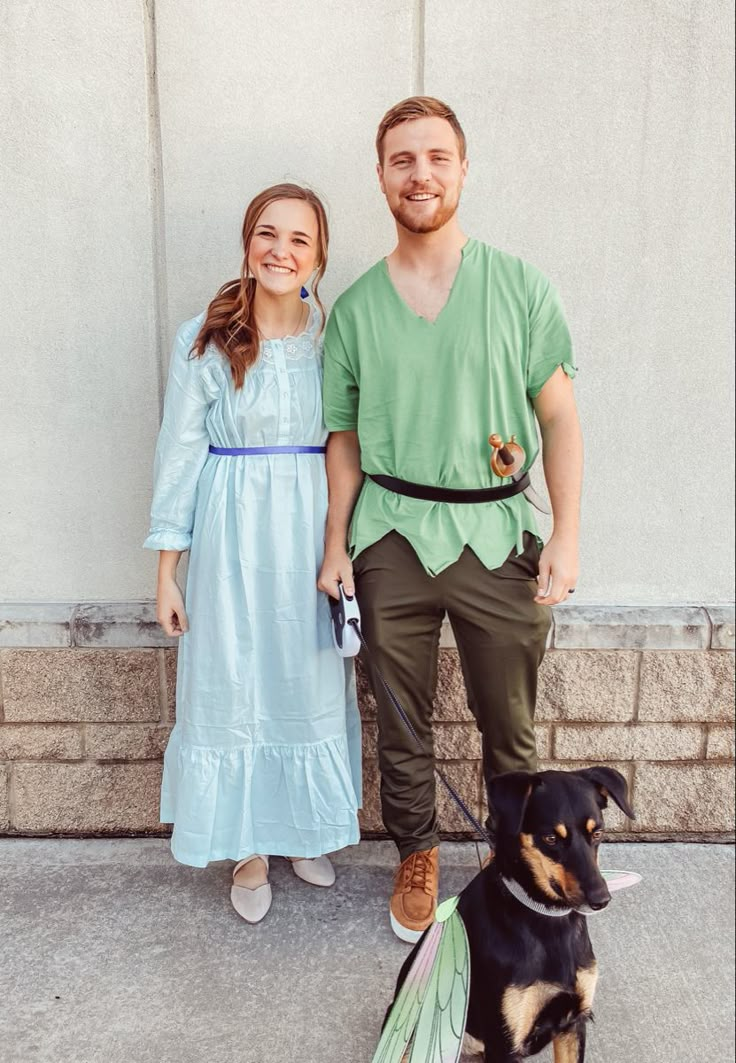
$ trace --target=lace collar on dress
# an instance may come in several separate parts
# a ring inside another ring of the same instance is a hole
[[[268,339],[261,341],[260,354],[262,360],[266,362],[274,362],[274,349],[276,345],[281,345],[286,359],[292,361],[317,357],[319,353],[319,345],[315,338],[315,334],[320,320],[320,314],[316,307],[310,305],[310,315],[304,330],[299,334],[295,336],[288,335],[278,339]]]

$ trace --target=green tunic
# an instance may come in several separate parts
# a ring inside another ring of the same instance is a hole
[[[326,329],[324,367],[324,416],[329,431],[358,431],[364,471],[447,488],[480,488],[504,483],[490,470],[488,434],[515,435],[526,451],[528,469],[539,451],[532,401],[558,366],[574,377],[571,342],[559,297],[547,277],[521,260],[471,238],[463,248],[461,263],[446,304],[434,323],[415,314],[398,294],[383,259],[362,276],[336,301]],[[366,479],[354,511],[349,546],[354,557],[394,529],[407,538],[428,573],[434,576],[456,561],[467,544],[489,570],[501,565],[514,545],[521,551],[524,531],[537,532],[533,511],[523,494],[504,501],[478,504],[434,503],[395,494]]]

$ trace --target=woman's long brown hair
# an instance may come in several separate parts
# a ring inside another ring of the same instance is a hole
[[[254,313],[255,279],[247,276],[250,245],[259,217],[272,202],[285,199],[295,199],[308,203],[314,211],[318,225],[318,242],[317,269],[311,289],[324,325],[326,313],[319,296],[319,283],[326,269],[329,239],[329,230],[325,208],[318,196],[309,189],[290,183],[281,183],[266,189],[253,199],[246,209],[242,233],[244,255],[240,277],[223,285],[209,305],[204,322],[192,347],[192,356],[201,357],[209,343],[214,343],[229,360],[235,388],[241,388],[247,371],[258,358],[260,339]]]

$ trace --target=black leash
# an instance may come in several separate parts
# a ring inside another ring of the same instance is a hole
[[[388,682],[375,662],[361,630],[358,620],[351,618],[348,622],[355,630],[371,666],[380,680],[390,700],[409,732],[421,748],[421,742],[410,720]],[[470,811],[465,803],[445,776],[435,764],[433,769],[452,799],[475,831],[493,851],[494,844],[488,833]]]

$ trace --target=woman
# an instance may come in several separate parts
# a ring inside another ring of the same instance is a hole
[[[317,291],[327,263],[328,227],[324,207],[315,194],[296,185],[282,184],[263,191],[247,208],[243,228],[244,256],[240,279],[224,284],[204,314],[183,325],[176,336],[157,451],[151,530],[144,546],[160,551],[156,613],[165,633],[179,637],[177,719],[165,756],[160,818],[173,824],[172,853],[179,862],[204,867],[211,860],[236,859],[230,898],[239,914],[249,922],[260,922],[272,905],[268,856],[288,856],[298,877],[322,887],[334,883],[334,872],[326,854],[358,841],[357,809],[360,803],[360,728],[352,671],[332,648],[328,601],[317,590],[327,503],[321,394],[321,335],[325,314]],[[189,549],[186,607],[176,579],[177,563]],[[303,285],[312,277],[313,307]]]

